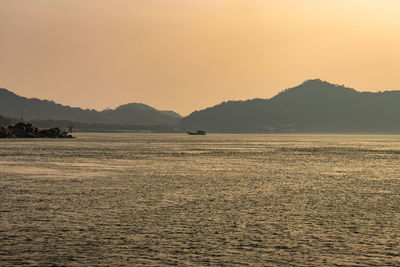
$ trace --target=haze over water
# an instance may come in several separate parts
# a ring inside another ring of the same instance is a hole
[[[75,140],[0,140],[0,265],[95,265],[99,266],[120,265],[259,265],[268,266],[293,264],[299,266],[322,265],[400,265],[400,181],[399,176],[400,136],[310,135],[232,135],[220,134],[201,136],[189,136],[181,134],[78,134]]]

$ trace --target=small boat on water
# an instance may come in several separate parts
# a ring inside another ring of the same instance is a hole
[[[206,135],[206,132],[201,130],[199,130],[195,132],[188,132],[190,131],[186,132],[190,135]]]

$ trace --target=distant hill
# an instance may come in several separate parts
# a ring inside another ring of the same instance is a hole
[[[0,115],[0,126],[8,126],[17,122],[17,120],[9,118],[6,118]]]
[[[353,89],[333,84],[316,79],[307,81],[296,87],[285,90],[271,99],[255,99],[243,101],[229,101],[200,111],[196,111],[181,120],[180,127],[185,130],[195,130],[200,129],[212,132],[400,132],[400,91],[390,91],[374,93],[366,92],[359,92]]]
[[[112,124],[90,123],[78,122],[74,121],[62,120],[29,120],[31,121],[24,120],[25,123],[31,123],[34,127],[38,127],[39,129],[52,128],[58,127],[63,130],[72,127],[72,131],[83,132],[141,132],[164,133],[173,133],[180,132],[179,128],[176,127],[176,125],[144,125],[122,124]],[[6,127],[12,125],[18,124],[21,120],[16,118],[12,118],[4,117],[0,115],[0,126]]]
[[[132,103],[120,106],[115,109],[111,109],[100,111],[71,107],[58,104],[52,101],[29,98],[19,96],[8,90],[0,88],[0,114],[6,117],[20,118],[23,115],[24,120],[66,120],[78,122],[91,123],[116,124],[137,125],[173,125],[179,123],[181,118],[179,114],[171,111],[160,111],[146,105],[137,103]]]

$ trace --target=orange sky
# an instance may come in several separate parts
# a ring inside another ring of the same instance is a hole
[[[400,0],[166,0],[0,0],[0,86],[25,96],[50,99],[60,103],[87,108],[101,109],[131,102],[140,102],[162,109],[174,110],[184,115],[229,99],[269,98],[285,88],[297,85],[310,78],[319,78],[365,91],[388,90],[400,89]]]

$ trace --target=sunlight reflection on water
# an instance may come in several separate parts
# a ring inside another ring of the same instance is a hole
[[[289,265],[400,265],[400,166],[400,136],[306,135],[221,135],[191,136],[176,134],[81,134],[73,140],[0,140],[0,191],[1,211],[0,236],[0,265],[146,265]]]

